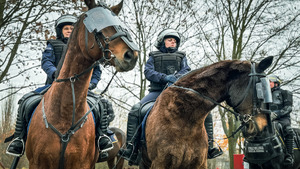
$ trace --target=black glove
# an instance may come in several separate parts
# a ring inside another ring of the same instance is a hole
[[[91,90],[95,89],[97,85],[94,83],[90,83],[89,86],[89,88],[87,89]]]
[[[271,121],[272,121],[276,120],[278,115],[276,114],[278,113],[272,112],[271,113],[270,118],[271,116]]]
[[[173,83],[178,79],[173,75],[168,75],[164,77],[164,81],[167,82]]]
[[[56,71],[54,71],[52,75],[52,79],[54,80],[55,79],[55,75]]]

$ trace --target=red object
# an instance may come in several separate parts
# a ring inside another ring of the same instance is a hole
[[[244,169],[243,161],[244,155],[245,154],[235,154],[233,155],[234,157],[234,169]]]

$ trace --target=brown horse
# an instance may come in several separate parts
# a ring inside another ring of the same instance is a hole
[[[236,112],[242,112],[241,117],[252,110],[252,90],[247,89],[249,85],[252,86],[249,74],[252,72],[251,63],[247,61],[232,60],[230,61],[222,61],[197,70],[192,71],[181,78],[161,93],[157,99],[147,119],[145,133],[146,144],[142,148],[142,160],[140,164],[140,168],[163,169],[167,168],[174,169],[207,169],[207,163],[208,140],[204,124],[205,119],[207,115],[215,106],[224,101],[235,110],[235,115],[240,115]],[[272,64],[272,56],[263,60],[253,68],[256,72],[261,73]]]
[[[123,25],[113,13],[118,14],[122,7],[122,2],[110,9],[105,6],[96,6],[95,1],[84,1],[90,10],[81,16],[75,25],[71,36],[69,40],[64,62],[56,81],[52,85],[44,96],[42,101],[38,106],[32,118],[28,134],[26,145],[26,155],[29,161],[29,167],[32,169],[55,169],[59,168],[72,169],[76,168],[85,169],[89,169],[94,168],[99,155],[95,141],[95,129],[92,114],[87,112],[90,110],[86,100],[90,78],[92,74],[91,67],[95,61],[99,61],[105,64],[109,64],[115,67],[117,71],[128,71],[134,68],[138,55],[138,51],[132,46],[134,45]]]
[[[117,156],[118,154],[119,149],[125,144],[126,140],[126,135],[121,129],[114,127],[110,127],[110,130],[114,132],[116,136],[118,141],[114,143],[114,147],[113,149],[108,151],[109,157],[108,155],[108,159],[105,159],[101,161],[97,161],[100,162],[108,161],[107,162],[107,166],[108,164],[109,169],[123,169],[124,162],[124,158],[122,158],[119,156]]]

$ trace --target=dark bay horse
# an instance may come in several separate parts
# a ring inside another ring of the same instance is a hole
[[[284,166],[284,161],[286,150],[284,140],[283,142],[284,134],[281,126],[277,121],[273,122],[271,126],[272,130],[270,131],[267,124],[267,118],[265,114],[259,114],[254,117],[250,124],[253,123],[252,126],[258,126],[250,130],[248,128],[248,124],[243,131],[243,135],[245,138],[245,157],[244,161],[249,162],[249,169],[280,169],[284,168],[295,169],[300,169],[300,129],[293,128],[295,135],[294,140],[296,144],[293,146],[297,147],[294,150],[294,162],[293,166]]]
[[[146,121],[145,138],[147,143],[142,148],[142,160],[140,164],[140,168],[163,169],[167,168],[174,169],[207,169],[208,140],[204,124],[205,119],[208,113],[221,102],[225,101],[230,106],[234,108],[234,112],[241,112],[241,117],[246,118],[243,116],[252,110],[252,90],[247,90],[248,86],[252,86],[251,82],[250,73],[255,70],[257,73],[261,73],[271,65],[273,58],[269,57],[264,59],[253,67],[250,62],[237,60],[223,61],[195,70],[182,77],[161,93],[157,99]]]
[[[102,160],[97,162],[102,162],[107,161],[107,166],[108,164],[109,169],[123,169],[124,162],[124,158],[122,158],[119,156],[117,156],[120,149],[126,142],[126,135],[121,129],[114,127],[110,127],[110,130],[114,132],[118,140],[118,142],[114,143],[114,147],[113,149],[108,151],[109,157],[108,155],[108,159]]]
[[[96,5],[95,1],[90,1],[86,0],[85,2],[89,9],[85,14],[81,15],[78,21],[74,26],[74,29],[69,40],[63,65],[56,80],[45,94],[41,102],[38,106],[32,118],[28,133],[26,145],[26,155],[29,161],[29,168],[34,169],[55,169],[59,168],[70,169],[78,168],[83,169],[89,169],[94,168],[99,155],[95,141],[95,127],[92,115],[86,99],[88,91],[89,82],[92,74],[91,66],[95,65],[95,61],[108,65],[114,66],[118,72],[128,71],[134,68],[138,55],[138,51],[123,23],[114,15],[119,13],[122,7],[122,2],[119,4],[109,9],[103,4]]]

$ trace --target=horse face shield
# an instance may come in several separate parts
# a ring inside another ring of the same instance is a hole
[[[256,91],[257,97],[258,99],[263,101],[263,103],[272,103],[272,95],[270,86],[270,82],[269,82],[268,78],[263,77],[265,78],[260,78],[260,82],[258,83],[256,83]]]
[[[105,43],[109,43],[109,41],[111,41],[119,37],[129,46],[131,50],[135,51],[139,51],[139,50],[138,46],[134,43],[129,33],[127,26],[122,22],[120,20],[117,15],[114,14],[110,9],[105,6],[100,6],[96,8],[94,8],[86,12],[86,17],[83,22],[86,27],[86,28],[90,33],[101,34],[104,36],[100,31],[112,25],[116,32],[116,33],[110,37],[103,37],[105,42]]]

